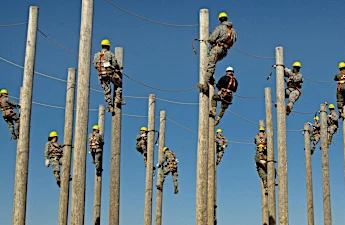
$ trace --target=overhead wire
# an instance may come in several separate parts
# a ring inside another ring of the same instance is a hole
[[[22,23],[8,24],[0,24],[0,27],[10,27],[24,25],[29,23],[27,22],[22,22]]]

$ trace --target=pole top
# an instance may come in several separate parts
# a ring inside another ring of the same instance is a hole
[[[320,111],[322,112],[326,112],[326,104],[322,103],[324,104],[320,104]]]
[[[209,10],[207,9],[200,9],[200,13],[203,12],[209,12]]]
[[[119,51],[123,51],[123,47],[115,47],[115,51],[118,50]]]

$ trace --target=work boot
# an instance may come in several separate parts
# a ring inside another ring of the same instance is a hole
[[[286,108],[286,113],[287,117],[291,112],[291,109],[289,105],[287,105]]]
[[[215,120],[214,125],[215,127],[220,121],[220,117],[219,117]]]
[[[208,89],[209,88],[205,87],[205,85],[198,83],[196,86],[199,88],[200,92],[205,93],[203,94],[208,95]]]
[[[216,115],[216,107],[212,107],[209,113],[209,116],[214,118]]]
[[[157,184],[156,186],[158,190],[162,190],[162,184]]]
[[[275,186],[278,186],[278,182],[275,182]]]
[[[216,162],[216,164],[217,166],[220,162],[218,159]]]
[[[277,103],[276,104],[275,102],[274,107],[277,108]]]
[[[174,194],[178,194],[179,191],[177,186],[175,186],[174,189]]]
[[[12,137],[13,140],[17,140],[17,137],[13,132]]]
[[[57,184],[60,188],[60,180],[59,181],[58,179]]]

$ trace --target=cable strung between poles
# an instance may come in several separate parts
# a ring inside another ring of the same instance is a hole
[[[237,51],[249,56],[257,58],[266,59],[275,59],[275,57],[265,56],[259,56],[249,53],[246,52],[235,47],[230,47]]]
[[[0,27],[7,27],[18,26],[26,24],[28,24],[28,22],[21,22],[23,23],[9,24],[0,24]]]

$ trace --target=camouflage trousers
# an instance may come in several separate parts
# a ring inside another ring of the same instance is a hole
[[[263,182],[264,188],[267,188],[267,169],[264,169],[260,167],[258,167],[257,170],[259,176]]]
[[[96,171],[101,171],[102,169],[102,149],[92,149],[91,151],[92,159],[92,163],[96,165]]]
[[[8,126],[13,138],[16,137],[16,139],[19,135],[19,131],[20,119],[18,115],[12,111],[10,110],[6,110],[6,116],[3,116],[3,118],[8,125]]]
[[[328,126],[327,130],[328,134],[328,145],[331,145],[333,136],[336,132],[338,128],[337,126],[333,124],[334,125]]]
[[[310,139],[310,140],[312,143],[313,144],[311,148],[311,154],[313,154],[316,148],[316,146],[318,143],[320,139],[320,134],[315,134],[311,136]]]
[[[221,161],[223,157],[224,153],[224,148],[217,144],[216,150],[217,158],[216,165],[218,165]]]
[[[139,153],[140,152],[144,159],[144,163],[146,167],[147,159],[147,147],[145,142],[143,141],[139,141],[139,143],[138,141],[136,145],[136,149]]]
[[[118,79],[111,79],[110,76],[103,76],[100,78],[100,82],[102,87],[104,91],[104,97],[109,106],[112,105],[111,85],[111,81],[114,85],[115,90],[115,94],[114,98],[121,98],[122,92],[121,84],[122,82]]]
[[[336,92],[337,106],[339,113],[339,114],[343,113],[343,107],[345,103],[345,90],[339,89],[341,90]]]
[[[173,183],[175,187],[178,187],[178,173],[177,168],[171,168],[168,166],[167,168],[166,166],[162,172],[164,173],[160,176],[162,176],[161,183],[162,184],[164,183],[165,179],[165,177],[169,175],[170,172],[172,175]]]
[[[60,165],[62,165],[62,157],[58,156],[53,156],[55,157],[50,158],[50,164],[53,170],[53,171],[56,181],[60,181]]]
[[[288,104],[287,104],[290,108],[291,111],[293,107],[295,102],[299,99],[300,95],[300,93],[297,89],[293,88],[286,88],[285,91],[285,98],[288,98]]]
[[[221,101],[220,111],[219,112],[218,116],[216,120],[217,125],[218,123],[223,116],[226,110],[231,103],[232,105],[232,100],[233,98],[232,93],[227,93],[227,95],[224,95],[224,92],[218,92],[218,93],[213,95],[211,103],[212,108],[210,113],[216,115],[216,113],[217,101]]]
[[[226,48],[222,48],[216,45],[212,48],[208,57],[207,58],[208,63],[207,64],[207,68],[205,76],[205,82],[203,85],[207,86],[204,88],[208,89],[208,84],[214,85],[215,79],[214,75],[215,71],[216,63],[221,60],[227,56],[227,50]]]

